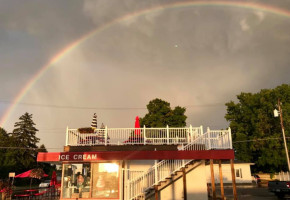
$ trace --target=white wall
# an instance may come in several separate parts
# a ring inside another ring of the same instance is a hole
[[[252,180],[250,167],[251,163],[236,163],[238,164],[234,164],[235,174],[236,175],[237,175],[237,171],[239,171],[239,177],[236,176],[236,183],[252,183]],[[232,183],[231,167],[230,164],[222,164],[222,168],[223,180],[224,183]],[[218,164],[214,164],[214,171],[215,183],[220,183],[219,172],[219,168]],[[206,165],[207,182],[210,183],[211,183],[211,176],[210,169],[210,165]]]
[[[151,167],[154,165],[155,161],[153,160],[130,160],[132,161],[127,161],[127,169],[139,171],[146,171]]]
[[[206,172],[205,163],[202,161],[201,165],[200,165],[188,173],[187,173],[186,177],[187,195],[187,199],[192,200],[190,199],[199,200],[204,200],[208,199],[207,192]],[[183,194],[183,179],[182,177],[161,191],[160,192],[160,200],[182,200],[184,199]]]

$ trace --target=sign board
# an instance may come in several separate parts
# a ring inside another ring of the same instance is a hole
[[[9,178],[14,177],[15,177],[15,172],[10,172],[9,174]]]
[[[97,159],[97,154],[95,153],[72,153],[68,154],[63,154],[59,155],[59,161],[96,161]]]
[[[234,151],[230,149],[231,150],[203,150],[181,151],[110,151],[88,152],[51,152],[47,153],[43,152],[39,152],[37,158],[37,162],[94,162],[104,160],[157,160],[185,159],[234,159]]]

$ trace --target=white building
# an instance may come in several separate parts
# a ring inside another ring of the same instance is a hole
[[[235,161],[234,172],[235,170],[235,177],[236,183],[252,183],[251,170],[250,166],[255,164],[253,163],[245,163],[237,161]],[[223,166],[222,167],[223,183],[232,183],[231,167],[229,162],[223,162],[222,164]],[[214,164],[214,173],[215,183],[220,183],[219,172],[219,166],[218,164]],[[211,183],[211,178],[210,165],[208,164],[206,165],[207,183]]]
[[[167,200],[177,200],[198,199],[203,200],[208,198],[206,165],[204,164],[209,160],[231,160],[231,170],[234,170],[233,160],[235,155],[232,147],[231,130],[210,130],[209,127],[204,134],[202,127],[191,127],[186,128],[171,128],[167,127],[161,128],[123,128],[85,129],[81,131],[80,129],[67,129],[66,136],[66,145],[63,152],[39,153],[37,158],[38,162],[45,162],[62,164],[62,182],[60,196],[60,200],[71,199],[109,199],[132,200],[146,199]],[[213,190],[211,195],[215,196],[215,191]],[[225,168],[226,172],[230,168]],[[246,173],[243,169],[241,173]],[[232,180],[228,176],[227,180]]]

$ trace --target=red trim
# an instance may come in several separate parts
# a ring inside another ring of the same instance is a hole
[[[47,153],[39,152],[37,158],[37,162],[63,162],[67,161],[78,162],[88,162],[106,160],[149,160],[172,159],[234,159],[234,150],[201,150],[199,151],[111,151],[103,152],[105,151],[95,152],[55,152]]]

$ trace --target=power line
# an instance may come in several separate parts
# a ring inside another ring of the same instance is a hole
[[[71,109],[96,110],[143,110],[148,108],[142,107],[95,107],[77,106],[73,106],[59,105],[47,104],[43,104],[19,102],[19,103],[16,104],[23,105],[38,107],[45,107],[56,108],[67,109]],[[214,107],[225,106],[225,104],[223,103],[216,103],[212,104],[206,104],[188,105],[184,106],[185,108],[204,107]],[[13,103],[10,101],[0,100],[0,102],[8,104],[9,104]]]
[[[34,148],[18,147],[0,147],[0,149],[18,149],[31,150],[35,150],[50,149],[62,149],[61,147],[57,148],[58,147],[54,147],[38,148]],[[259,139],[247,140],[243,140],[232,142],[235,143],[251,142],[261,141],[270,140],[278,140],[283,138],[279,137],[276,137],[278,138],[265,138]],[[290,139],[290,137],[285,137],[288,139]]]
[[[281,137],[277,137],[279,138],[268,138],[258,139],[246,140],[236,141],[232,143],[236,143],[251,142],[261,141],[270,140],[278,140],[283,138]],[[290,137],[286,137],[288,140]]]
[[[20,147],[0,147],[0,149],[15,149],[30,150],[36,150],[51,149],[63,149],[61,147],[57,148],[57,147],[43,148],[34,148]]]

